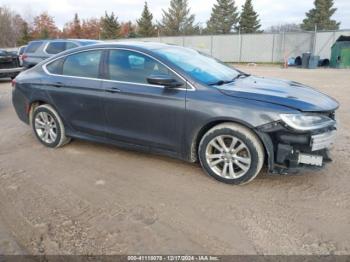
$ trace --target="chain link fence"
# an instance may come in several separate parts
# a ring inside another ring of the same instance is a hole
[[[350,35],[350,30],[346,30],[319,32],[268,33],[252,34],[218,35],[206,36],[190,36],[168,37],[142,38],[137,38],[136,41],[148,41],[165,43],[194,48],[203,52],[211,55],[225,62],[250,62],[273,63],[278,63],[283,62],[285,58],[301,56],[304,52],[310,52],[323,58],[330,58],[331,54],[331,47],[340,35]]]

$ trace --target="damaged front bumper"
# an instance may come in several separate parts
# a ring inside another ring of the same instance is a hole
[[[319,169],[325,166],[325,164],[332,161],[329,153],[329,149],[333,143],[336,135],[336,124],[322,129],[305,132],[298,132],[289,128],[282,122],[275,122],[257,128],[256,131],[265,145],[269,172],[273,174],[285,174],[296,173],[304,169]]]

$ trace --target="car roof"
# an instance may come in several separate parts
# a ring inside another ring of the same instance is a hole
[[[37,42],[52,42],[67,41],[78,42],[82,42],[86,43],[89,42],[93,43],[97,42],[95,43],[101,42],[100,40],[84,39],[35,39],[37,40],[33,40],[28,43]]]
[[[153,50],[171,47],[173,46],[176,47],[180,47],[174,45],[156,42],[135,41],[134,41],[119,41],[115,42],[101,42],[94,45],[94,48],[106,48],[115,47],[134,48],[148,50]]]
[[[177,46],[175,45],[168,44],[156,42],[140,41],[103,41],[99,40],[83,39],[45,39],[41,40],[39,39],[37,40],[33,40],[28,43],[28,46],[30,43],[39,42],[43,42],[45,43],[55,41],[71,41],[85,43],[94,43],[94,47],[104,48],[105,47],[127,47],[148,50],[153,50],[165,48],[172,46]],[[80,47],[84,50],[85,48]]]
[[[119,41],[115,42],[111,41],[112,42],[106,42],[102,41],[91,45],[85,45],[67,50],[57,54],[45,60],[46,62],[55,60],[56,59],[60,57],[72,54],[72,53],[81,52],[87,51],[93,49],[123,48],[128,49],[128,48],[136,50],[145,52],[146,53],[161,49],[169,48],[170,47],[183,48],[185,47],[156,42],[129,41]]]

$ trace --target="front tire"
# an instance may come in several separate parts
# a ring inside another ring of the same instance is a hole
[[[53,148],[57,148],[62,146],[70,142],[70,138],[66,137],[64,125],[60,117],[56,111],[51,105],[45,104],[46,105],[41,105],[35,108],[33,113],[32,122],[32,127],[35,134],[38,140],[45,146]]]
[[[230,184],[244,184],[253,180],[259,174],[264,162],[264,148],[260,140],[252,131],[245,127],[235,123],[224,123],[216,126],[209,130],[202,138],[199,147],[199,160],[205,172],[214,178],[222,182]]]

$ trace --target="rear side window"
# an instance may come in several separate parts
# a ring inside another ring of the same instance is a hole
[[[69,49],[77,47],[77,46],[75,43],[62,41],[58,41],[54,42],[50,42],[47,46],[45,50],[47,54],[57,54],[66,50]]]
[[[79,46],[78,45],[72,42],[66,42],[66,50],[74,48]]]
[[[40,46],[41,46],[43,42],[39,41],[34,41],[36,42],[30,42],[26,48],[25,51],[25,53],[35,53]]]
[[[50,42],[47,46],[45,50],[47,52],[45,53],[52,54],[56,54],[61,52],[65,50],[66,43],[64,42]]]
[[[72,76],[84,77],[93,78],[99,78],[99,69],[102,52],[101,50],[96,50],[94,51],[89,51],[73,54],[66,57],[63,63],[62,72],[63,75]]]
[[[49,73],[61,75],[62,73],[62,68],[64,60],[64,58],[63,58],[56,60],[53,62],[47,65],[46,68],[47,69]]]

